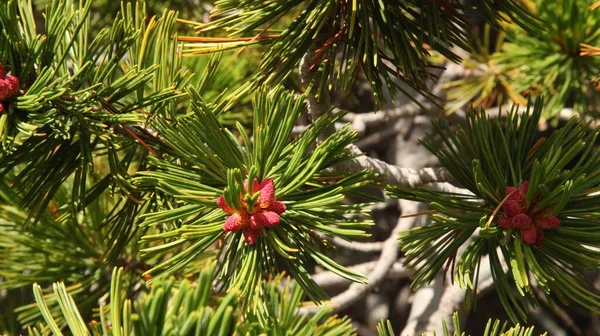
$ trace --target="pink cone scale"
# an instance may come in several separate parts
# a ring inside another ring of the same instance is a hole
[[[0,65],[0,114],[4,109],[3,105],[2,103],[12,96],[18,92],[20,83],[19,84],[19,80],[16,76],[10,75],[6,76],[6,70],[1,62]]]
[[[503,206],[504,215],[498,221],[499,226],[506,230],[512,229],[519,230],[523,239],[527,244],[539,246],[543,243],[544,235],[544,230],[556,228],[560,226],[560,220],[555,216],[549,216],[544,213],[549,209],[535,209],[535,201],[531,204],[527,204],[526,196],[529,185],[529,181],[523,181],[518,188],[512,186],[505,189],[505,200]]]
[[[242,204],[241,209],[235,209],[227,204],[224,196],[219,196],[217,200],[217,205],[226,213],[230,215],[226,220],[223,227],[225,232],[230,232],[242,230],[246,243],[251,245],[256,243],[263,228],[272,228],[280,224],[280,216],[286,209],[285,204],[275,199],[275,186],[272,179],[267,179],[259,183],[257,179],[253,179],[252,192],[260,191],[260,194],[252,212],[248,212],[248,207],[242,195],[239,196]],[[248,190],[248,181],[243,181],[247,192]]]

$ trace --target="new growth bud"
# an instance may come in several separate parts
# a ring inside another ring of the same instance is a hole
[[[3,103],[9,98],[18,92],[20,84],[19,79],[15,76],[11,74],[7,75],[4,65],[0,62],[0,111],[1,113],[4,109]]]
[[[556,216],[546,216],[547,209],[536,209],[535,202],[528,203],[526,197],[529,186],[529,181],[523,181],[518,189],[515,187],[507,187],[505,190],[505,200],[503,206],[504,216],[499,219],[498,223],[500,227],[506,230],[513,229],[519,230],[522,237],[527,244],[540,246],[543,242],[545,229],[552,229],[560,226],[560,222]]]
[[[260,232],[262,228],[272,228],[280,224],[280,216],[286,209],[285,204],[275,199],[275,187],[272,179],[267,179],[259,184],[257,179],[253,179],[252,192],[260,192],[256,203],[249,206],[244,195],[239,195],[241,204],[239,209],[233,208],[227,204],[225,198],[221,195],[217,200],[217,204],[222,210],[230,215],[224,224],[224,231],[228,232],[242,230],[247,244],[253,244],[258,240]],[[249,183],[246,179],[244,186],[248,193]]]

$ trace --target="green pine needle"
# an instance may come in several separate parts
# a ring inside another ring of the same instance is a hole
[[[61,335],[68,330],[73,336],[84,336],[100,334],[115,336],[144,335],[220,335],[224,336],[236,334],[247,335],[267,334],[272,335],[296,335],[300,336],[327,335],[356,336],[356,331],[347,317],[329,316],[329,309],[324,308],[311,317],[295,314],[304,292],[298,286],[292,285],[290,280],[279,276],[261,285],[261,289],[269,298],[256,314],[244,314],[243,307],[240,303],[238,292],[232,291],[225,296],[221,296],[212,291],[212,281],[215,270],[215,263],[208,263],[193,282],[188,280],[165,279],[154,283],[149,291],[144,293],[132,304],[131,300],[121,296],[123,289],[122,283],[123,268],[115,268],[112,273],[110,291],[101,301],[99,312],[100,323],[95,320],[87,322],[83,319],[76,304],[63,283],[55,283],[53,287],[53,296],[59,301],[60,310],[53,313],[48,309],[49,297],[44,295],[40,286],[34,284],[33,289],[36,302],[46,323],[29,328],[29,335],[53,334]],[[63,320],[67,321],[65,331],[58,324]],[[105,305],[106,300],[110,300],[109,304]]]

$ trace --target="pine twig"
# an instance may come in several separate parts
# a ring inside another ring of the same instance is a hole
[[[299,71],[302,83],[307,91],[306,100],[308,113],[312,122],[314,122],[323,115],[333,113],[331,106],[331,101],[327,87],[325,84],[321,92],[314,92],[319,90],[319,87],[311,85],[314,76],[319,67],[319,64],[314,64],[315,53],[324,40],[323,36],[318,36],[302,58],[299,67]],[[334,133],[335,129],[332,124],[324,133],[321,139],[325,138],[329,135]]]
[[[349,280],[341,277],[330,271],[324,271],[313,276],[314,281],[321,287],[325,289],[335,287],[346,286],[353,283]],[[404,267],[402,259],[392,264],[386,276],[385,279],[394,279],[407,278],[411,273]],[[378,262],[378,260],[368,262],[359,264],[348,267],[351,270],[365,274],[365,273],[369,273],[374,269]]]

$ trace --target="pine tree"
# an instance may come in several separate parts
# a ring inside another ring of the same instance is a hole
[[[380,321],[378,335],[423,333],[462,334],[467,311],[476,311],[478,299],[493,288],[510,322],[491,321],[476,333],[488,335],[533,335],[533,327],[520,326],[536,313],[554,313],[570,331],[582,333],[563,306],[570,303],[590,314],[600,313],[600,298],[593,285],[600,263],[599,217],[600,155],[597,144],[599,5],[590,1],[446,0],[366,0],[172,1],[8,0],[0,4],[0,332],[12,335],[357,335],[362,322],[350,308],[378,289],[400,293],[398,278],[408,278],[417,298],[427,286],[440,294],[428,313],[415,300],[407,321]],[[436,161],[397,165],[377,159],[369,146],[401,137],[397,126],[412,119],[411,130],[423,119],[432,124],[431,133],[417,139]],[[382,217],[397,198],[400,208],[390,229]],[[327,286],[348,285],[341,293]]]

